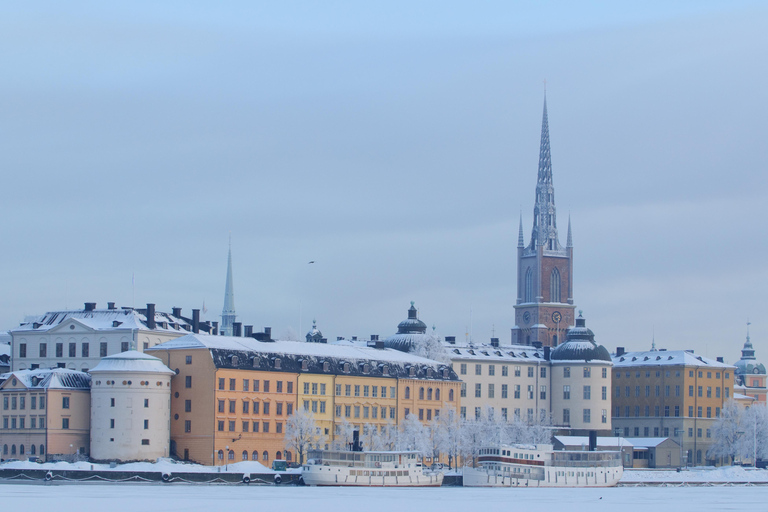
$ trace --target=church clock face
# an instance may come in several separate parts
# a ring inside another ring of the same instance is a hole
[[[523,319],[525,323],[530,323],[531,319],[531,315],[530,312],[526,311],[523,315]]]
[[[562,316],[560,312],[557,311],[552,314],[552,319],[555,323],[559,323],[562,319]]]

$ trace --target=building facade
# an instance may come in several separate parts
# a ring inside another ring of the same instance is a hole
[[[458,376],[446,364],[390,349],[282,341],[258,341],[252,338],[200,335],[181,337],[147,350],[176,373],[171,382],[171,452],[182,458],[206,464],[221,464],[248,459],[257,460],[267,465],[276,459],[295,460],[295,456],[285,442],[285,423],[299,406],[312,413],[316,420],[318,441],[330,446],[340,434],[342,425],[351,424],[362,433],[366,429],[397,426],[407,413],[421,415],[425,422],[437,410],[460,407]]]
[[[744,402],[748,401],[746,397],[751,398],[750,404],[766,405],[766,398],[768,394],[768,390],[766,387],[766,381],[767,377],[765,365],[756,360],[755,352],[748,333],[745,343],[741,352],[742,356],[735,364],[735,376],[734,391],[745,396]]]
[[[613,358],[613,426],[617,434],[626,437],[670,437],[682,446],[684,459],[690,465],[712,464],[717,461],[707,460],[707,451],[713,443],[712,428],[726,402],[733,397],[733,383],[735,367],[721,362],[695,355],[692,351],[675,351],[657,350],[624,353],[621,348]]]
[[[194,310],[192,319],[183,317],[180,308],[173,308],[172,314],[155,311],[155,304],[148,304],[146,309],[116,308],[114,303],[108,303],[107,309],[96,309],[96,303],[86,303],[83,310],[53,311],[26,321],[10,332],[12,339],[12,370],[59,367],[82,371],[95,367],[103,357],[127,351],[133,347],[141,352],[145,349],[191,332],[216,330],[214,324],[199,322],[199,310]]]
[[[2,399],[2,427],[0,431],[0,442],[3,459],[27,459],[34,456],[47,460],[58,459],[73,460],[80,456],[87,456],[89,451],[90,407],[90,376],[83,372],[56,368],[54,369],[21,370],[4,374],[0,382],[0,395]]]
[[[525,245],[521,217],[519,231],[517,257],[517,300],[515,306],[515,325],[512,329],[512,345],[558,346],[570,327],[574,325],[573,276],[573,250],[570,217],[566,246],[561,246],[558,235],[546,99],[545,97],[543,115],[538,173],[532,230],[529,245]]]

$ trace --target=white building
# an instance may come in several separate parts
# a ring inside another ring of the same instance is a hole
[[[193,310],[193,319],[181,317],[181,308],[174,308],[172,314],[155,311],[155,304],[147,304],[146,309],[123,308],[117,309],[114,303],[108,303],[108,309],[96,309],[96,303],[86,303],[83,310],[53,311],[28,319],[10,332],[12,339],[11,370],[58,367],[86,371],[96,366],[103,357],[127,351],[133,345],[138,351],[192,332],[217,330],[215,325],[199,322],[199,310]]]
[[[92,459],[116,461],[152,460],[169,455],[170,441],[170,380],[174,372],[164,365],[160,359],[132,350],[103,358],[96,367],[90,370],[92,377],[91,400],[91,433],[90,454]]]

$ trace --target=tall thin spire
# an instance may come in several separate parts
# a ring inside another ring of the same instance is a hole
[[[233,326],[236,316],[234,301],[233,275],[232,268],[231,233],[230,233],[228,256],[227,275],[226,279],[224,303],[222,314],[221,334],[231,336],[233,333]]]
[[[518,245],[519,249],[524,247],[524,237],[522,219],[522,212],[520,212],[519,228]]]
[[[569,212],[568,223],[567,236],[567,240],[566,247],[568,248],[572,248],[573,246],[572,236],[571,221],[570,213]]]
[[[559,243],[557,231],[555,201],[552,173],[550,142],[546,95],[545,93],[542,121],[539,164],[536,191],[536,198],[534,210],[534,222],[529,249],[534,250],[539,246],[543,246],[545,250],[554,251],[563,250]]]

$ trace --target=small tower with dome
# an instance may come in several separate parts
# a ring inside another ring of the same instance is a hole
[[[312,329],[306,334],[306,343],[324,343],[327,341],[323,337],[322,332],[317,328],[317,324],[315,319],[313,319]]]
[[[568,431],[570,435],[587,435],[591,431],[597,431],[598,435],[612,436],[611,421],[611,368],[613,364],[610,354],[605,347],[596,343],[593,331],[586,327],[586,322],[580,311],[574,327],[568,331],[565,342],[550,351],[551,369],[551,412],[553,425]]]
[[[385,347],[407,352],[413,351],[416,346],[428,342],[427,338],[431,337],[427,332],[427,325],[418,318],[418,311],[415,307],[414,301],[411,301],[407,319],[401,321],[398,325],[398,329],[397,333],[385,339],[384,344]]]
[[[735,373],[735,391],[751,397],[755,399],[755,403],[760,404],[765,406],[768,393],[766,386],[767,374],[765,365],[757,361],[752,343],[750,338],[749,329],[750,322],[747,323],[747,336],[742,351],[741,359],[735,363],[736,368]]]

